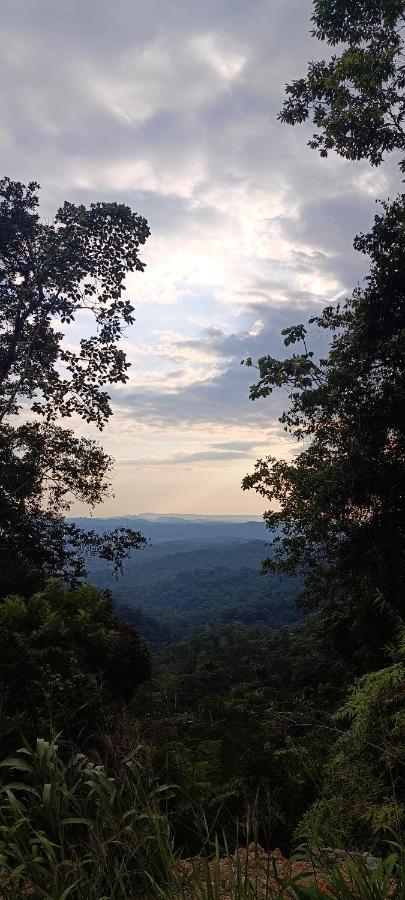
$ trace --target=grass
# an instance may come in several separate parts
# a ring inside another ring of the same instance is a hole
[[[145,889],[146,880],[152,879],[163,885],[174,865],[167,819],[161,812],[161,806],[171,793],[170,787],[157,785],[146,777],[136,750],[124,759],[115,777],[111,777],[103,766],[95,765],[82,754],[70,755],[67,761],[63,759],[56,739],[51,741],[38,740],[35,748],[25,746],[18,751],[15,757],[3,761],[0,766],[15,777],[3,785],[0,792],[0,864],[7,877],[7,885],[1,889],[8,900],[20,897],[24,885],[32,885],[36,896],[58,900],[85,898],[89,900],[114,897],[128,898]]]
[[[138,748],[122,760],[112,776],[104,766],[97,765],[84,755],[61,749],[57,739],[49,741],[38,739],[35,747],[23,746],[14,756],[0,763],[5,779],[0,791],[0,869],[2,876],[0,895],[8,900],[29,896],[51,900],[127,900],[138,897],[165,900],[218,900],[225,896],[231,900],[262,900],[266,898],[300,900],[319,900],[331,896],[339,900],[385,900],[389,897],[405,898],[404,848],[392,842],[385,860],[375,861],[373,871],[362,854],[343,854],[303,848],[289,861],[276,858],[262,850],[255,841],[231,853],[224,838],[221,846],[216,837],[210,854],[189,861],[180,860],[174,851],[166,805],[173,795],[173,787],[157,785],[142,764],[142,748]],[[248,827],[246,845],[255,828]]]

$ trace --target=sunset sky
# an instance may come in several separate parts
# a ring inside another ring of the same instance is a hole
[[[136,304],[136,324],[127,332],[124,344],[132,364],[128,385],[112,391],[114,415],[100,440],[116,459],[115,496],[96,510],[99,515],[142,513],[259,514],[265,506],[253,493],[241,493],[240,481],[259,455],[293,452],[277,425],[281,397],[251,403],[247,394],[255,373],[240,366],[242,357],[282,353],[281,327],[298,322],[350,290],[366,270],[368,261],[352,251],[353,234],[370,226],[377,196],[390,195],[390,165],[375,171],[365,163],[348,163],[334,156],[325,161],[305,146],[311,131],[303,127],[290,128],[277,121],[285,82],[305,73],[306,61],[326,52],[310,35],[310,0],[28,0],[3,0],[0,63],[2,90],[0,129],[1,172],[21,181],[36,180],[41,184],[41,213],[49,220],[64,199],[86,203],[102,200],[125,202],[148,219],[152,234],[141,256],[147,263],[147,272],[128,278],[127,294]]]

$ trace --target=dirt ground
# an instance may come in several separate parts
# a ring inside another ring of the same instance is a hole
[[[214,885],[214,891],[206,890],[207,896],[221,897],[221,900],[229,900],[236,896],[249,896],[262,900],[269,898],[292,898],[297,896],[291,888],[291,881],[296,882],[299,887],[314,885],[318,888],[321,897],[336,897],[333,885],[333,878],[325,872],[332,867],[338,865],[354,898],[358,896],[350,872],[359,865],[371,872],[378,866],[378,860],[357,853],[352,857],[346,853],[332,850],[318,851],[313,861],[285,858],[279,849],[268,852],[259,845],[251,844],[245,849],[240,849],[234,856],[210,862],[198,857],[180,861],[179,868],[185,890],[191,897],[200,897],[206,885]],[[386,896],[387,898],[395,896],[395,884],[390,884]],[[247,883],[249,888],[245,895]]]

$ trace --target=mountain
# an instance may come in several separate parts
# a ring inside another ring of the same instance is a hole
[[[217,540],[228,541],[241,541],[259,539],[265,541],[268,534],[262,519],[241,521],[239,517],[220,518],[161,516],[151,519],[139,516],[108,518],[76,518],[75,522],[86,530],[94,529],[101,533],[117,527],[131,527],[142,532],[149,539],[154,543],[175,541],[204,542]]]

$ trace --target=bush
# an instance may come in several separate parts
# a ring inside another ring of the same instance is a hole
[[[11,780],[2,785],[0,796],[0,816],[2,865],[6,878],[5,890],[8,898],[21,897],[24,891],[55,900],[64,900],[68,897],[92,900],[133,897],[138,890],[150,889],[152,883],[166,884],[173,869],[173,856],[167,820],[159,808],[172,792],[166,785],[158,787],[142,766],[140,747],[122,760],[119,770],[113,778],[103,766],[95,764],[83,754],[75,754],[70,747],[65,760],[57,741],[38,740],[34,748],[27,745],[0,764]]]
[[[9,596],[0,601],[0,684],[2,716],[0,722],[0,741],[10,742],[10,733],[18,729],[31,736],[40,731],[64,728],[64,733],[75,739],[85,725],[87,734],[96,728],[102,714],[104,703],[112,702],[116,706],[130,701],[138,685],[149,676],[150,660],[148,648],[131,627],[120,622],[113,617],[109,596],[86,583],[68,589],[57,579],[48,581],[43,590],[29,597]]]

